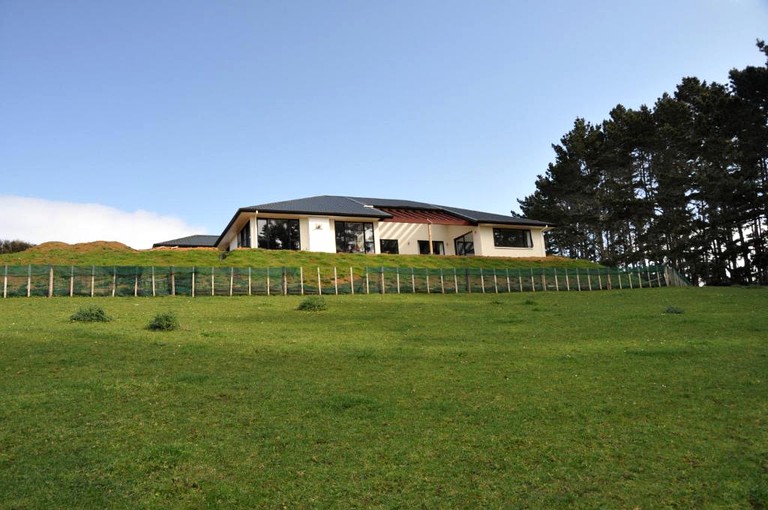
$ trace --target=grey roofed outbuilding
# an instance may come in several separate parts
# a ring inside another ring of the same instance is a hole
[[[488,223],[508,225],[550,227],[554,224],[515,216],[508,216],[485,212],[437,205],[428,203],[404,200],[343,196],[322,195],[317,196],[263,204],[239,208],[223,232],[214,243],[217,247],[237,219],[240,214],[248,212],[329,216],[384,219],[394,216],[382,209],[407,209],[439,211],[453,215],[475,224],[482,223]]]
[[[215,247],[219,236],[213,235],[194,235],[168,241],[153,244],[153,248],[164,247],[195,248],[211,248]]]

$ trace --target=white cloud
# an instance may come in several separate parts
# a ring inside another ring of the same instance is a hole
[[[7,195],[0,195],[0,239],[17,239],[38,244],[49,241],[59,241],[69,243],[76,243],[96,241],[118,241],[136,249],[150,248],[154,243],[206,232],[204,228],[187,225],[182,219],[141,210],[129,212],[98,204],[73,203]]]

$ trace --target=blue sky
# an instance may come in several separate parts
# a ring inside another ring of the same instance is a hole
[[[320,194],[354,195],[409,199],[505,214],[534,189],[535,180],[553,158],[551,145],[570,129],[576,116],[598,123],[619,103],[631,108],[653,103],[663,92],[671,92],[685,75],[726,84],[729,69],[765,63],[754,45],[756,38],[768,38],[768,0],[522,1],[351,1],[247,0],[207,1],[0,0],[0,239],[19,238],[34,242],[116,240],[138,248],[190,233],[219,234],[238,207]]]

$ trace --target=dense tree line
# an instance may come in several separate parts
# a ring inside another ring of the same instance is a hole
[[[0,240],[0,254],[14,253],[23,251],[34,246],[33,244],[18,240]]]
[[[671,264],[697,284],[768,283],[768,59],[765,66],[730,71],[728,86],[692,78],[683,79],[672,96],[666,93],[651,107],[644,106],[634,111],[618,104],[601,124],[594,125],[580,118],[554,148],[555,158],[544,175],[538,176],[535,193],[518,202],[524,215],[553,222],[559,226],[548,234],[548,247],[552,254],[589,259],[613,266],[631,266],[659,263]],[[768,46],[758,40],[757,47],[768,58]]]

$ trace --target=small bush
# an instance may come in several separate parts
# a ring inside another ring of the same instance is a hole
[[[325,310],[327,306],[324,298],[320,296],[313,296],[305,299],[298,306],[297,310],[306,311],[320,311]]]
[[[179,322],[174,312],[164,312],[156,315],[154,319],[148,324],[148,329],[155,331],[171,331],[179,328]]]
[[[681,309],[673,306],[669,306],[666,308],[664,313],[671,314],[681,314],[685,312]]]
[[[95,305],[91,305],[86,307],[82,307],[70,317],[70,321],[85,322],[109,322],[111,319],[102,307]]]

